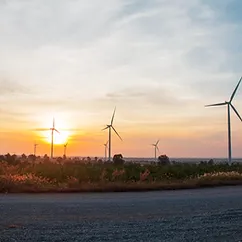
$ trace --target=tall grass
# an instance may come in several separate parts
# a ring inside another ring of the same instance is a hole
[[[242,164],[211,164],[203,163],[199,164],[179,163],[171,165],[159,165],[151,164],[143,165],[131,163],[126,163],[118,166],[111,163],[86,163],[86,164],[70,162],[61,164],[46,162],[37,164],[25,162],[11,165],[5,162],[0,162],[0,191],[29,191],[34,190],[38,191],[51,190],[72,189],[83,190],[83,187],[89,185],[103,187],[121,183],[124,189],[132,184],[145,187],[150,186],[157,187],[157,184],[184,184],[192,181],[193,183],[200,184],[210,181],[229,181],[233,180],[242,181]]]

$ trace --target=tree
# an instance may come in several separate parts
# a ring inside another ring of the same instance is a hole
[[[23,153],[21,156],[22,159],[25,160],[27,159],[27,156]]]
[[[9,153],[5,155],[5,159],[8,164],[15,165],[19,163],[19,161],[17,159],[17,155],[13,154],[12,157]]]
[[[61,164],[63,160],[63,158],[62,157],[58,157],[56,161],[57,161],[57,163]]]
[[[28,161],[30,162],[34,162],[36,160],[36,156],[32,154],[31,153],[28,157]]]
[[[49,162],[50,160],[47,154],[45,154],[43,158],[44,163],[45,162]]]
[[[212,159],[211,158],[208,162],[209,165],[214,165],[214,160]]]
[[[123,165],[125,161],[124,160],[122,154],[115,154],[113,157],[113,163],[116,165]]]
[[[0,155],[0,162],[6,161],[5,160],[5,159],[4,155]]]
[[[165,155],[160,155],[158,158],[158,164],[161,165],[169,165],[170,163],[169,157]]]

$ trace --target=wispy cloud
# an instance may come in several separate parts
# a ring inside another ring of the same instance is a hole
[[[189,119],[218,118],[225,114],[217,110],[207,110],[202,105],[215,101],[223,100],[228,98],[241,74],[242,49],[240,44],[242,40],[242,18],[239,11],[241,4],[240,0],[222,0],[218,1],[202,0],[150,0],[117,0],[97,1],[34,0],[28,1],[0,1],[0,57],[0,73],[4,73],[0,79],[0,98],[6,109],[32,114],[36,119],[45,114],[62,113],[74,117],[72,121],[84,126],[106,123],[115,105],[118,105],[119,125],[124,127],[130,118],[132,122],[146,122],[153,116],[157,122],[165,123],[174,120],[186,120],[188,125]],[[239,89],[236,98],[238,110],[242,106]]]
[[[7,96],[22,93],[26,93],[28,89],[23,85],[20,83],[16,81],[12,80],[6,76],[0,74],[0,98],[2,95],[2,97],[6,95]]]

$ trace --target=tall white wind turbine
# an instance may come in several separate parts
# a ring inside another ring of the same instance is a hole
[[[104,144],[105,150],[105,161],[107,161],[107,151],[108,145],[108,141]]]
[[[156,162],[157,152],[158,151],[159,151],[158,145],[159,141],[158,139],[157,142],[151,145],[154,146],[155,160]]]
[[[111,121],[112,122],[108,125],[105,125],[107,126],[103,129],[101,130],[105,130],[108,129],[109,131],[109,138],[108,142],[109,144],[109,148],[108,153],[109,161],[111,161],[111,132],[112,128],[113,130],[120,139],[121,141],[122,139],[118,133],[113,126],[113,122],[116,110],[116,107],[115,107]]]
[[[232,156],[231,139],[231,127],[230,112],[230,108],[234,109],[233,110],[241,121],[242,121],[242,119],[238,112],[235,108],[232,103],[232,101],[234,97],[241,82],[242,78],[242,77],[241,77],[231,96],[229,101],[227,101],[220,103],[213,104],[207,105],[205,107],[222,106],[228,105],[227,106],[228,124],[228,161],[230,165],[232,161]]]
[[[50,127],[51,133],[51,156],[50,154],[51,158],[52,160],[53,158],[53,153],[54,139],[54,132],[60,133],[55,127],[55,120],[53,117],[53,125],[51,129]]]

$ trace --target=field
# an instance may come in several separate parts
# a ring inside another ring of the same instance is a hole
[[[175,163],[168,165],[149,164],[143,165],[135,163],[129,163],[119,164],[91,161],[85,162],[78,160],[69,160],[55,163],[48,160],[42,159],[37,163],[24,158],[19,160],[7,159],[2,159],[0,163],[0,192],[95,192],[100,192],[104,191],[108,192],[115,191],[136,191],[192,188],[225,185],[237,185],[242,184],[242,164],[236,163],[229,165],[225,163],[220,163],[216,164],[204,162],[198,164],[184,163]]]

